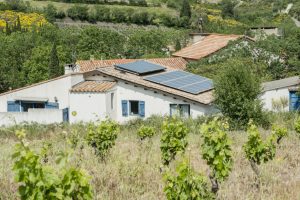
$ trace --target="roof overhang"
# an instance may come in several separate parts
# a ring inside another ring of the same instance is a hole
[[[19,101],[34,102],[48,102],[49,100],[50,99],[46,98],[32,97],[15,97],[14,99],[15,101]]]

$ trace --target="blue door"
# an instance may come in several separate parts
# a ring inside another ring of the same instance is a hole
[[[69,122],[69,110],[70,109],[67,108],[63,109],[63,122]]]
[[[299,111],[300,109],[300,94],[299,96],[298,91],[290,91],[289,96],[290,103],[289,108],[290,111]]]

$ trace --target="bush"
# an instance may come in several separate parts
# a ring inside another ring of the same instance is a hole
[[[209,187],[207,181],[203,175],[195,173],[193,169],[190,168],[186,162],[184,162],[179,165],[178,165],[176,170],[177,174],[175,176],[170,173],[166,173],[164,176],[165,184],[164,191],[168,200],[184,200],[182,199],[191,200],[206,200],[215,199],[214,193],[213,195],[209,189]]]
[[[258,165],[267,162],[275,157],[275,152],[276,148],[274,142],[274,135],[272,135],[264,142],[261,137],[261,135],[257,127],[251,122],[250,121],[248,131],[247,129],[248,135],[248,140],[243,146],[244,152],[245,150],[246,157],[250,162],[252,168],[255,173],[259,178],[260,174],[257,164]]]
[[[88,20],[88,7],[86,6],[79,5],[75,5],[73,6],[67,10],[67,15],[74,20],[80,20],[85,21],[83,20]]]
[[[162,128],[161,146],[160,147],[162,154],[162,161],[164,165],[169,165],[170,162],[175,159],[176,154],[182,152],[180,153],[184,152],[187,145],[187,141],[186,137],[188,133],[188,129],[184,124],[183,122],[176,118],[169,118],[164,121]]]
[[[282,127],[274,125],[273,124],[272,131],[275,136],[276,136],[277,140],[277,144],[279,144],[282,138],[286,137],[288,135],[288,131],[287,128]]]
[[[231,59],[224,64],[223,63],[224,67],[220,74],[216,78],[214,82],[215,91],[214,93],[215,99],[215,103],[218,108],[222,112],[224,116],[229,118],[232,123],[238,126],[245,126],[251,118],[255,123],[260,124],[264,123],[265,118],[262,111],[262,107],[261,100],[258,98],[261,92],[261,82],[259,77],[253,73],[252,69],[256,67],[252,60],[248,59]]]
[[[60,170],[59,175],[51,166],[46,166],[42,164],[42,159],[47,151],[45,146],[40,154],[36,153],[32,151],[24,141],[25,135],[25,131],[17,131],[16,134],[19,139],[19,143],[15,147],[15,151],[12,157],[15,160],[13,168],[14,172],[16,173],[15,178],[19,185],[18,189],[21,199],[89,199],[93,199],[93,194],[92,189],[89,182],[89,179],[82,170],[71,167],[66,167],[64,164]]]
[[[228,137],[226,132],[230,126],[226,122],[222,123],[216,119],[215,119],[209,123],[201,126],[201,133],[203,138],[203,142],[201,146],[201,150],[203,159],[205,160],[212,170],[210,177],[212,183],[213,183],[212,187],[212,191],[216,193],[218,191],[219,187],[218,181],[222,181],[228,177],[233,165],[232,151],[231,146],[231,142]]]
[[[88,132],[86,138],[87,141],[89,145],[93,147],[95,150],[96,155],[100,156],[102,160],[104,160],[109,151],[115,144],[116,138],[117,140],[117,135],[119,131],[119,127],[118,124],[108,119],[101,121],[99,125],[91,124],[89,124],[88,128]]]
[[[137,133],[141,140],[144,140],[146,138],[150,138],[155,135],[155,129],[153,127],[147,126],[142,125],[139,129]]]

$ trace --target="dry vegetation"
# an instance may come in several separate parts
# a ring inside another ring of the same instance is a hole
[[[84,148],[80,149],[85,134],[84,127],[77,125],[71,127],[58,125],[50,127],[34,127],[30,129],[32,133],[28,133],[27,139],[31,146],[38,150],[46,142],[52,144],[49,154],[49,163],[55,166],[54,155],[61,151],[70,151],[71,149],[68,140],[73,129],[80,130],[80,140],[79,145],[73,153],[72,159],[70,164],[75,165],[79,165],[88,172],[92,179],[92,183],[94,190],[94,198],[99,199],[164,199],[162,175],[160,173],[161,160],[160,157],[160,133],[153,137],[148,145],[142,143],[136,134],[136,127],[132,127],[128,126],[122,130],[113,149],[105,162],[100,161],[99,159],[87,145],[83,144]],[[274,160],[260,166],[262,177],[260,191],[255,187],[254,180],[254,174],[248,162],[245,157],[242,147],[246,140],[246,132],[231,132],[230,135],[233,141],[234,159],[234,166],[232,172],[227,180],[221,184],[218,199],[281,199],[300,199],[300,154],[299,152],[300,140],[291,130],[288,137],[283,139],[281,144],[277,149],[276,156]],[[0,199],[17,199],[17,185],[14,181],[14,175],[11,169],[13,164],[11,157],[17,139],[12,135],[14,134],[5,130],[0,130]],[[190,158],[191,163],[196,170],[208,174],[208,168],[206,164],[202,159],[199,151],[202,140],[199,134],[190,133],[188,139],[189,143],[186,156]],[[264,131],[265,136],[270,131]]]

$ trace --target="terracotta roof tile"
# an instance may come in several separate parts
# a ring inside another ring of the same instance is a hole
[[[173,56],[185,58],[189,59],[198,60],[211,54],[227,46],[229,42],[229,41],[236,40],[243,37],[242,35],[226,35],[216,34],[212,34],[205,37],[201,40],[191,45],[184,48],[179,51],[174,53]]]
[[[117,82],[103,81],[84,81],[72,87],[71,92],[104,92],[112,88],[116,83]]]
[[[77,63],[80,67],[80,72],[84,72],[94,70],[100,68],[114,65],[119,64],[124,64],[137,61],[138,60],[143,60],[151,62],[155,64],[163,65],[164,66],[168,68],[184,70],[186,67],[187,62],[182,58],[178,57],[179,58],[164,58],[144,59],[125,59],[105,60],[83,60],[77,61]]]
[[[129,73],[125,73],[118,70],[111,66],[112,67],[103,67],[96,70],[106,75],[128,82],[130,82],[134,84],[143,86],[143,87],[152,89],[160,91],[177,96],[178,96],[200,103],[205,104],[209,104],[213,102],[213,94],[212,90],[207,91],[196,95],[192,94],[182,91],[168,87],[158,84],[147,81],[142,78],[144,77],[139,76]]]

